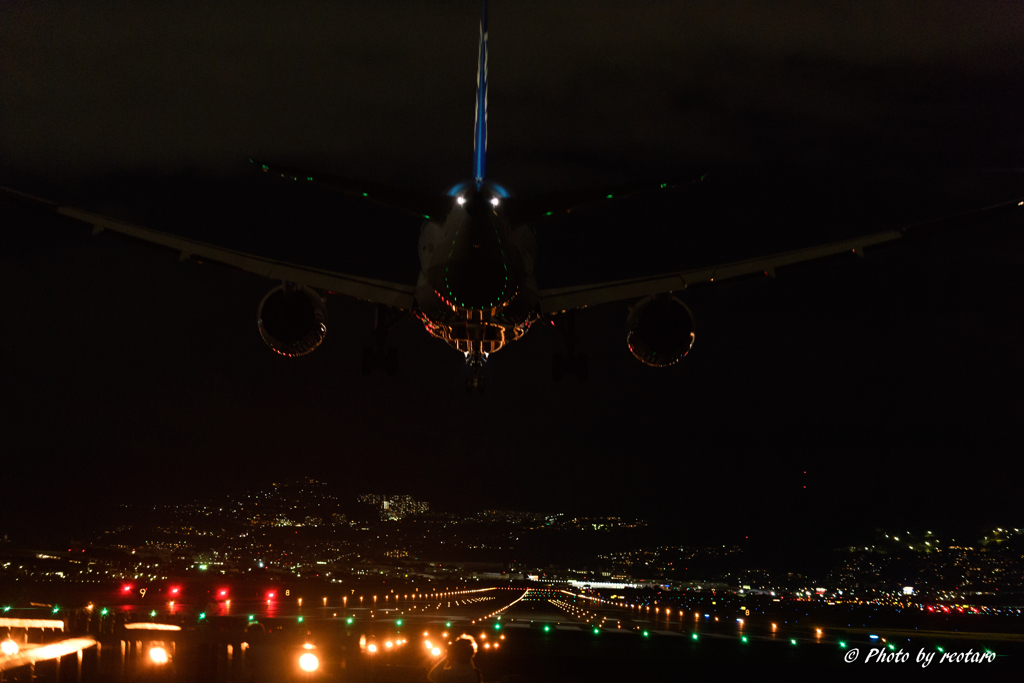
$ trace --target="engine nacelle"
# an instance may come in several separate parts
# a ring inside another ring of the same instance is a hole
[[[688,354],[694,342],[694,324],[692,312],[682,301],[672,296],[645,297],[631,308],[627,321],[627,344],[632,354],[644,364],[656,367],[665,367],[675,364]]]
[[[272,350],[284,356],[293,357],[305,355],[316,349],[323,341],[326,335],[326,324],[327,314],[325,302],[318,293],[307,287],[290,285],[281,285],[271,290],[261,301],[258,310],[258,325],[261,336]]]

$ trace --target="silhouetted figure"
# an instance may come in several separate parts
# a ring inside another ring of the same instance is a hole
[[[482,683],[482,675],[472,662],[476,652],[476,642],[469,636],[462,636],[453,643],[448,649],[447,656],[436,664],[428,673],[428,679],[434,683]]]

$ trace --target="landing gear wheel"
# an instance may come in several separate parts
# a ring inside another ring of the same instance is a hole
[[[575,374],[577,378],[581,383],[585,383],[587,381],[589,374],[589,363],[587,354],[581,353],[576,356],[575,369]]]
[[[552,367],[551,371],[552,375],[552,380],[556,382],[560,381],[565,373],[565,362],[562,353],[556,352],[552,358]]]

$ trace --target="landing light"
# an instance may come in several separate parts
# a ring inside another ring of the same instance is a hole
[[[306,672],[312,672],[317,670],[319,666],[319,659],[313,654],[308,652],[301,655],[299,659],[299,665],[300,669]]]
[[[166,649],[162,647],[154,647],[149,650],[150,660],[155,664],[162,665],[167,663],[169,659]]]
[[[466,201],[464,197],[460,196],[459,195],[456,200],[459,205],[464,205]]]
[[[498,206],[499,202],[498,198],[497,197],[493,197],[491,200],[491,204],[494,206]]]
[[[16,642],[15,642],[9,638],[3,641],[0,645],[0,652],[7,656],[12,656],[18,653],[19,647]]]

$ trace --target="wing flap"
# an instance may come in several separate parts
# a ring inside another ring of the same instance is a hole
[[[50,201],[0,186],[0,196],[92,226],[94,234],[105,231],[121,236],[131,238],[178,253],[180,259],[214,263],[261,276],[272,280],[293,282],[331,293],[345,295],[406,310],[413,308],[415,287],[411,286],[303,266],[245,253],[139,226],[74,207],[62,206]]]
[[[682,290],[696,285],[713,283],[753,275],[775,276],[776,269],[844,253],[852,253],[862,256],[865,248],[905,238],[923,237],[971,223],[981,219],[1024,208],[1024,199],[1018,198],[971,211],[909,226],[897,230],[885,231],[786,252],[708,267],[625,280],[544,290],[540,290],[541,309],[546,313],[554,313],[617,301]]]

